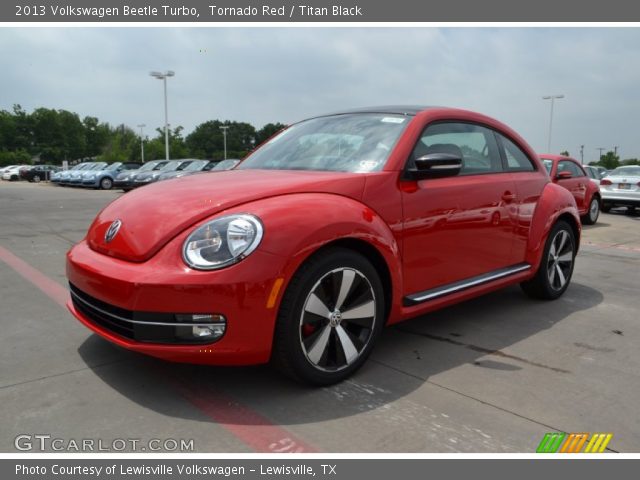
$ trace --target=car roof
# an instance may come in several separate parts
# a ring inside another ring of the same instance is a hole
[[[392,114],[409,115],[413,116],[423,111],[432,109],[445,108],[445,107],[414,105],[388,105],[384,106],[378,106],[362,107],[338,111],[316,116],[310,118],[316,118],[328,116],[358,113],[381,113]]]
[[[572,161],[581,165],[577,160],[572,157],[565,156],[561,155],[549,154],[538,154],[538,156],[542,159],[552,160],[556,161],[567,160]]]

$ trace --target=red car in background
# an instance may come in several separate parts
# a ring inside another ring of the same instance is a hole
[[[553,182],[569,190],[576,200],[577,208],[583,224],[592,225],[596,223],[599,216],[602,203],[602,199],[599,186],[591,180],[579,162],[571,157],[547,154],[541,154],[540,156]]]
[[[67,271],[71,292],[70,311],[85,325],[114,344],[171,361],[223,365],[257,364],[272,361],[297,380],[319,385],[337,383],[355,372],[365,361],[384,327],[518,282],[530,297],[556,299],[568,288],[580,239],[581,225],[574,197],[551,181],[541,161],[523,139],[506,125],[483,115],[458,109],[402,106],[368,108],[321,116],[292,125],[262,145],[233,170],[168,180],[122,196],[98,213],[85,238],[67,254]]]

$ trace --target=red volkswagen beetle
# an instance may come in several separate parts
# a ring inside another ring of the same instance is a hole
[[[297,123],[273,137],[233,170],[211,175],[196,175],[151,185],[119,198],[99,213],[85,238],[67,253],[67,271],[71,292],[70,311],[91,330],[123,347],[172,361],[220,365],[259,364],[272,360],[295,379],[315,384],[330,384],[348,377],[364,363],[384,327],[518,282],[530,296],[555,300],[569,285],[580,240],[580,220],[573,195],[551,181],[539,158],[519,135],[498,121],[476,113],[448,108],[406,107],[378,107],[321,116]]]
[[[597,183],[591,180],[579,162],[571,157],[547,154],[541,154],[540,156],[553,182],[569,190],[574,197],[576,201],[577,208],[583,224],[592,225],[596,223],[599,216],[601,201],[600,189]]]

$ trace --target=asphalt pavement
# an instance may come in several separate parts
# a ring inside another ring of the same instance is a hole
[[[315,389],[297,385],[268,366],[225,368],[171,364],[120,349],[92,334],[63,307],[67,286],[63,267],[66,250],[82,238],[98,210],[123,193],[57,187],[52,185],[0,182],[0,433],[0,452],[16,452],[16,438],[42,435],[61,440],[55,445],[68,447],[70,441],[99,440],[103,447],[118,450],[125,440],[130,451],[133,439],[138,451],[150,451],[149,440],[186,440],[198,452],[534,452],[545,432],[609,432],[614,435],[607,449],[616,452],[640,452],[640,347],[640,216],[617,210],[602,215],[597,225],[585,228],[571,286],[562,298],[553,302],[533,301],[514,286],[386,329],[370,360],[352,379],[332,387]]]

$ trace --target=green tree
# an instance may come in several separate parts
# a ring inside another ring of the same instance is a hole
[[[269,123],[265,125],[260,129],[256,132],[255,141],[255,145],[258,146],[267,140],[275,134],[281,130],[287,127],[285,124],[279,123]]]
[[[132,158],[135,158],[136,152],[139,158],[138,145],[138,137],[132,129],[123,124],[111,130],[108,142],[103,149],[103,153],[97,158],[101,161],[104,161],[109,163],[131,161]]]
[[[626,159],[621,161],[620,164],[623,165],[640,165],[640,160],[636,158],[629,158],[631,159]]]
[[[182,136],[183,127],[179,126],[174,129],[169,129],[169,153],[170,159],[176,159],[192,157],[194,156],[186,144],[185,140]],[[145,161],[152,160],[162,159],[166,158],[165,139],[164,130],[160,128],[156,128],[157,136],[151,140],[145,143]]]
[[[570,157],[570,155],[569,151],[565,150],[561,152],[560,151],[560,155],[568,157]]]
[[[612,170],[620,165],[619,159],[620,161],[619,156],[612,151],[607,151],[606,155],[602,155],[598,164],[609,170]]]

